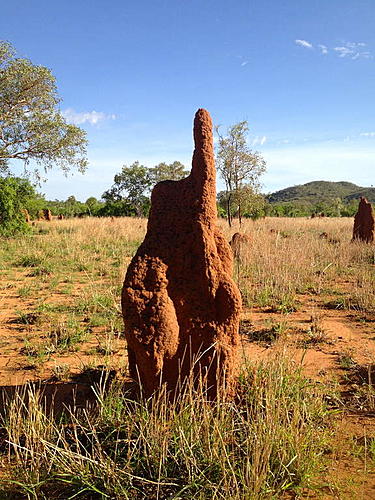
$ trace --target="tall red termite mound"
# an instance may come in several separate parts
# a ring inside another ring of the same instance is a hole
[[[375,221],[374,212],[371,203],[367,201],[367,199],[361,196],[358,210],[355,216],[353,230],[353,240],[359,240],[368,243],[374,242],[375,236]]]
[[[195,147],[190,175],[181,181],[164,181],[157,184],[153,190],[151,198],[151,207],[146,237],[128,267],[122,291],[122,305],[128,349],[129,367],[132,378],[139,379],[145,393],[150,396],[164,381],[172,392],[192,373],[203,377],[212,394],[216,393],[217,384],[225,381],[225,387],[233,387],[237,365],[237,353],[239,342],[239,318],[241,306],[240,294],[231,277],[233,260],[230,248],[216,225],[216,174],[214,161],[211,117],[205,109],[199,109],[195,115],[194,126]]]

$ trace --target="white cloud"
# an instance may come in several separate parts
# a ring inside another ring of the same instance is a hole
[[[267,137],[265,136],[256,136],[252,141],[251,145],[254,147],[254,146],[259,145],[264,145],[267,139]]]
[[[98,112],[94,110],[89,112],[76,112],[73,108],[69,108],[62,111],[64,118],[70,123],[77,125],[81,125],[87,123],[92,125],[96,125],[101,122],[108,120],[116,120],[116,114],[107,114],[102,112]]]
[[[349,55],[353,55],[353,50],[347,47],[343,46],[339,47],[334,47],[334,51],[338,52],[339,57],[345,57]]]
[[[363,50],[363,47],[366,47],[366,44],[362,42],[346,42],[341,46],[337,46],[332,49],[337,53],[340,58],[349,58],[353,60],[356,60],[360,58],[369,59],[373,58],[369,50]]]
[[[366,137],[375,137],[375,132],[364,132],[359,134],[361,135],[359,136]]]
[[[241,64],[242,67],[247,65],[248,63],[248,61],[243,61]]]
[[[322,54],[325,55],[328,53],[328,49],[327,46],[320,44],[318,46],[321,51]]]
[[[296,39],[295,42],[298,45],[302,47],[312,49],[313,47],[313,45],[309,42],[305,40],[301,39]]]
[[[366,45],[365,43],[361,42],[347,42],[345,45],[348,47],[355,49],[355,48],[360,47],[365,47]]]
[[[323,44],[316,44],[319,50],[321,55],[327,55],[329,52],[329,50],[333,50],[336,55],[340,58],[348,58],[353,60],[362,59],[373,59],[373,55],[369,50],[365,50],[367,44],[363,42],[342,42],[342,45],[334,47],[331,49],[327,46]],[[315,47],[312,43],[302,39],[296,39],[295,42],[298,45],[305,48],[312,49]]]

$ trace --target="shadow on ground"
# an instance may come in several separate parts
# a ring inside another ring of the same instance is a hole
[[[98,395],[103,396],[107,393],[116,376],[116,370],[107,370],[103,367],[98,367],[94,369],[88,369],[72,377],[67,381],[62,381],[52,378],[44,381],[30,382],[22,385],[4,386],[0,386],[0,416],[5,416],[8,408],[11,402],[18,398],[20,403],[20,407],[28,408],[30,397],[37,397],[46,413],[58,416],[67,410],[73,410],[80,408],[95,407],[98,403]],[[124,392],[131,395],[135,390],[135,384],[130,381],[123,381]]]

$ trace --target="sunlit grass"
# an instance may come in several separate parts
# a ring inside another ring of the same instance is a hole
[[[317,387],[302,376],[299,368],[291,368],[286,359],[279,359],[256,366],[248,366],[242,371],[236,400],[219,397],[215,402],[208,401],[203,387],[195,388],[191,382],[173,403],[163,391],[151,400],[133,399],[125,393],[120,383],[115,383],[107,393],[96,385],[98,405],[96,410],[68,411],[58,422],[45,412],[40,394],[31,388],[25,390],[27,395],[17,395],[9,405],[3,425],[8,445],[9,477],[0,479],[3,491],[15,495],[27,495],[31,498],[72,498],[76,495],[82,498],[147,499],[151,498],[252,499],[270,499],[288,489],[311,485],[323,464],[322,455],[327,444],[327,410]]]

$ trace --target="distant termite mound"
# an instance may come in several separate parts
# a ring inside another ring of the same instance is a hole
[[[39,211],[38,216],[38,220],[43,221],[41,220],[51,221],[52,219],[52,214],[50,210],[48,209],[43,209]]]
[[[375,221],[374,212],[371,203],[367,201],[367,199],[361,196],[360,200],[358,210],[355,216],[353,230],[353,236],[352,241],[362,241],[368,243],[373,243],[375,238]]]
[[[152,192],[151,207],[146,236],[128,268],[122,290],[122,306],[128,350],[130,376],[140,380],[144,393],[149,396],[164,382],[173,393],[192,374],[203,379],[214,396],[219,383],[227,389],[233,388],[237,369],[237,354],[239,343],[239,318],[241,306],[240,293],[231,277],[233,260],[230,248],[216,225],[216,175],[213,150],[212,123],[209,113],[200,108],[195,115],[194,126],[195,147],[190,175],[181,181],[164,181],[157,184]]]
[[[28,223],[32,222],[31,221],[30,215],[27,209],[21,209],[21,211],[25,218],[25,221]]]
[[[244,253],[248,247],[251,241],[251,240],[250,236],[242,233],[237,232],[235,233],[234,233],[229,243],[230,246],[233,252],[234,257],[236,258],[240,258],[242,253]]]

